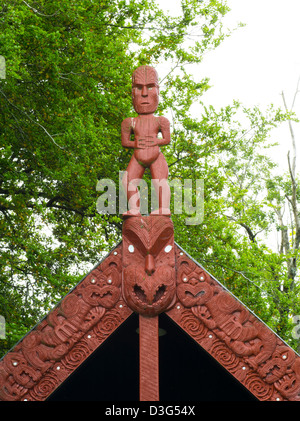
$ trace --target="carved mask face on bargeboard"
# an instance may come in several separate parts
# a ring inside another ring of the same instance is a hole
[[[170,218],[163,216],[143,216],[141,217],[131,217],[125,220],[123,226],[123,278],[122,283],[123,297],[127,304],[132,310],[149,317],[154,316],[168,309],[175,301],[176,292],[175,269],[174,236],[173,225]]]

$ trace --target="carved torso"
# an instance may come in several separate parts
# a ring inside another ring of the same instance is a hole
[[[154,143],[157,137],[159,132],[161,132],[161,117],[156,117],[152,115],[150,116],[140,116],[133,118],[128,119],[127,124],[131,134],[134,134],[134,140],[135,142],[141,139],[145,139],[147,142],[143,148],[139,147],[138,144],[134,151],[134,155],[138,162],[142,165],[146,167],[150,166],[158,157],[160,152],[160,149],[158,145],[151,145],[151,139]]]

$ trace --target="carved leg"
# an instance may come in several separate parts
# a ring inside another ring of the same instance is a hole
[[[159,208],[151,213],[151,215],[162,215],[169,216],[171,215],[170,210],[170,198],[171,194],[167,179],[168,177],[168,166],[164,156],[161,152],[156,160],[150,167],[151,174],[152,178],[152,182],[156,191],[156,195],[158,200]]]
[[[145,168],[139,164],[134,155],[133,155],[129,163],[126,171],[122,180],[122,183],[127,197],[129,210],[122,215],[124,216],[140,216],[140,197],[139,192],[137,187],[145,171]]]

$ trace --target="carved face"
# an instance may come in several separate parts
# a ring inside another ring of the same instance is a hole
[[[162,216],[150,216],[146,217],[131,217],[124,222],[123,229],[123,273],[123,293],[124,299],[132,310],[147,316],[154,316],[164,311],[172,305],[175,299],[175,262],[173,232],[173,226],[170,218]]]
[[[120,296],[120,291],[121,279],[119,267],[121,261],[119,257],[113,255],[106,258],[104,262],[101,265],[101,270],[98,268],[94,269],[84,280],[78,287],[78,290],[82,296],[84,302],[93,307],[100,306],[106,308],[113,308]]]
[[[118,282],[119,274],[117,270],[113,268],[110,270],[109,269],[99,274],[96,270],[90,273],[82,284],[82,288],[81,288],[83,300],[87,303],[92,307],[101,306],[105,308],[111,308],[115,305],[119,298],[120,294],[120,290],[118,287]]]
[[[178,297],[185,307],[191,307],[204,304],[205,303],[212,298],[213,292],[211,287],[208,282],[210,277],[203,270],[193,263],[189,264],[188,262],[183,259],[179,259],[178,265],[177,286],[177,293]]]
[[[149,66],[141,66],[134,71],[132,78],[132,99],[135,110],[138,114],[151,114],[155,112],[158,106],[159,100],[159,94],[158,77],[157,73],[155,69]]]
[[[275,382],[275,386],[278,391],[284,396],[289,399],[294,397],[297,401],[299,398],[298,393],[299,395],[300,377],[300,360],[296,359],[293,365],[293,370],[286,370],[285,375]],[[281,357],[288,354],[284,353]]]
[[[41,374],[39,371],[34,370],[34,368],[29,365],[24,357],[21,353],[15,352],[11,352],[4,357],[3,361],[4,363],[2,368],[0,368],[0,384],[5,382],[5,388],[0,389],[0,399],[7,400],[21,400],[22,396],[27,393],[28,389],[34,386],[36,381],[40,378]]]
[[[142,266],[130,265],[124,271],[124,294],[126,297],[127,304],[136,311],[144,315],[151,316],[155,316],[167,308],[172,301],[174,295],[172,290],[174,286],[174,269],[167,265],[161,266],[150,276],[147,274]]]
[[[288,347],[284,346],[279,346],[272,355],[272,358],[267,361],[260,369],[260,373],[264,379],[267,383],[271,384],[277,381],[282,378],[285,374],[288,366],[292,363],[295,358],[295,354]],[[280,385],[284,383],[284,381],[280,381],[278,385],[278,390],[280,390]],[[294,377],[294,381],[296,380]]]

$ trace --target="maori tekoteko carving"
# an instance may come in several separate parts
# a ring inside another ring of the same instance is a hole
[[[132,75],[132,100],[135,110],[138,114],[138,117],[127,118],[122,122],[121,131],[122,146],[128,148],[133,148],[134,152],[129,163],[122,182],[126,193],[129,204],[129,211],[124,214],[124,216],[135,215],[140,217],[140,206],[139,193],[137,187],[141,178],[142,178],[146,168],[150,169],[153,184],[158,198],[159,208],[151,214],[170,215],[169,204],[170,206],[170,189],[167,181],[168,175],[168,166],[164,156],[159,147],[170,143],[170,125],[168,119],[162,116],[153,116],[156,110],[159,102],[159,93],[158,76],[156,71],[153,67],[147,66],[139,66]],[[162,137],[157,137],[160,133]]]

